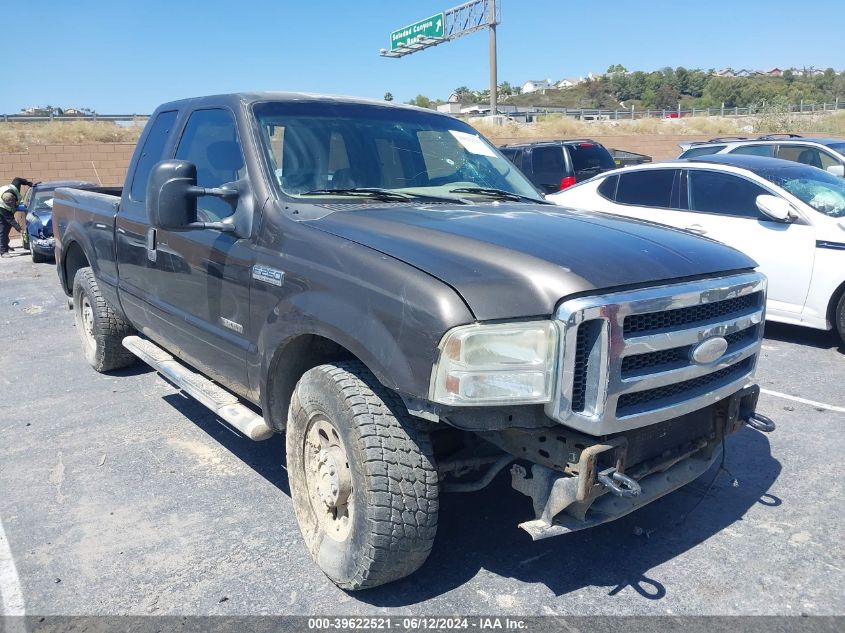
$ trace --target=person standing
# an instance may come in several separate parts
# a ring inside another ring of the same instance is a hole
[[[9,246],[9,233],[14,226],[21,234],[24,230],[18,222],[15,217],[18,205],[22,199],[20,188],[24,185],[32,187],[33,183],[25,178],[15,177],[10,184],[0,187],[0,256],[7,256],[10,250],[14,250]]]

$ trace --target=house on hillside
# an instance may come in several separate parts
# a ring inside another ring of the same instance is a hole
[[[573,87],[583,82],[583,78],[564,78],[555,84],[555,87],[559,89],[565,89]]]
[[[523,84],[522,89],[522,93],[525,94],[536,92],[547,89],[552,88],[552,83],[550,79],[545,79],[543,80],[529,80]]]
[[[783,75],[783,70],[779,68],[775,67],[764,71],[763,75],[764,74],[773,77],[782,77]]]
[[[728,67],[715,72],[715,76],[720,77],[734,77],[735,74],[732,68]]]
[[[750,77],[752,74],[754,72],[748,69],[741,69],[736,71],[735,70],[734,76],[737,77]]]

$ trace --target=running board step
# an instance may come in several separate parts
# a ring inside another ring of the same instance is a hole
[[[258,441],[270,438],[273,432],[261,416],[240,402],[238,397],[201,375],[188,369],[167,352],[150,341],[136,336],[128,336],[123,339],[122,345],[140,359],[155,369],[182,390],[212,411],[230,425],[252,440]]]

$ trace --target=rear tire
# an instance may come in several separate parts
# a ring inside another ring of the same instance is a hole
[[[115,312],[102,296],[94,274],[90,266],[78,270],[75,275],[73,285],[74,310],[76,327],[83,345],[83,350],[87,361],[97,372],[104,372],[132,365],[137,358],[122,345],[123,339],[135,331]]]
[[[422,422],[409,415],[397,395],[384,387],[358,360],[318,366],[306,372],[297,385],[292,398],[286,434],[287,466],[292,499],[300,529],[313,560],[334,583],[345,590],[357,590],[388,583],[413,573],[425,562],[433,546],[438,516],[438,479],[430,438]]]
[[[835,319],[835,326],[844,344],[845,342],[845,293],[843,293],[838,302],[834,317]]]

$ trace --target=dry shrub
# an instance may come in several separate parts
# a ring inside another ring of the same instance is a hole
[[[145,121],[124,125],[119,125],[113,122],[78,121],[64,121],[21,123],[0,123],[0,153],[25,152],[30,145],[51,144],[117,143],[128,142],[136,142],[143,128]]]

